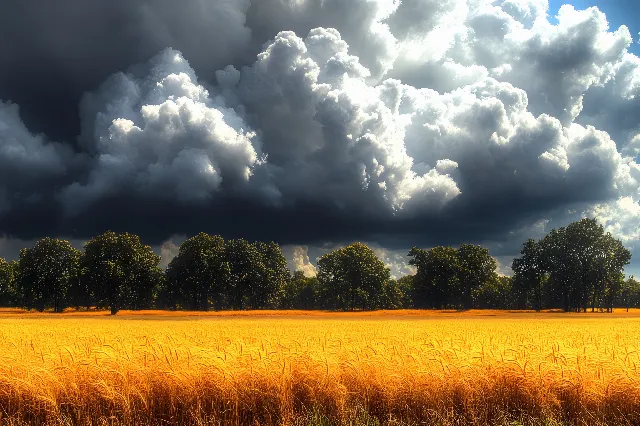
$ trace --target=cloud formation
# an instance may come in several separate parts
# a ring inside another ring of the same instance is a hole
[[[44,197],[49,196],[51,189],[57,184],[62,184],[65,180],[65,175],[75,167],[75,154],[69,146],[48,141],[45,136],[38,134],[32,134],[25,126],[20,118],[18,105],[0,101],[0,214],[5,213],[17,204],[36,203]]]
[[[316,277],[317,270],[309,255],[309,247],[307,246],[291,245],[282,247],[283,253],[287,260],[287,265],[291,272],[302,271],[306,277]],[[317,259],[313,259],[314,263]]]
[[[17,40],[13,46],[0,46],[0,232],[25,239],[48,232],[83,237],[113,227],[140,233],[156,246],[174,235],[204,231],[236,237],[276,239],[283,244],[318,246],[361,239],[379,245],[380,250],[479,241],[503,248],[499,256],[511,254],[534,223],[545,219],[556,225],[580,215],[597,216],[615,234],[632,246],[638,239],[640,188],[640,124],[640,59],[627,50],[633,41],[627,27],[609,28],[606,16],[596,8],[580,10],[565,4],[552,22],[546,0],[353,0],[186,1],[179,8],[166,0],[147,0],[132,7],[122,0],[104,4],[64,0],[61,9],[72,10],[83,19],[72,19],[43,1],[40,9],[15,4],[0,20],[0,38]],[[19,35],[20,28],[40,22],[42,31]],[[130,23],[108,35],[108,20]],[[28,225],[41,215],[37,228]]]
[[[180,202],[207,201],[224,188],[228,191],[242,190],[262,161],[254,147],[255,134],[232,109],[226,107],[223,99],[210,97],[209,92],[198,82],[194,72],[179,52],[168,49],[150,60],[140,79],[134,74],[118,73],[111,77],[94,93],[87,94],[80,105],[86,149],[93,154],[85,182],[75,182],[61,193],[66,206],[73,206],[112,194],[127,191],[139,196],[156,196]]]

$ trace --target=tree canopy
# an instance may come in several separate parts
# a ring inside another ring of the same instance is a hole
[[[93,238],[85,246],[84,270],[85,278],[92,282],[93,296],[98,306],[109,307],[113,315],[123,308],[139,309],[149,304],[162,280],[163,273],[159,267],[160,257],[153,252],[150,246],[142,244],[139,237],[128,233],[117,234],[108,230],[103,234]]]
[[[57,239],[45,238],[40,240],[31,248],[21,250],[18,263],[17,286],[17,293],[24,297],[27,306],[34,307],[41,312],[47,306],[52,306],[55,312],[62,312],[68,303],[68,294],[71,288],[79,279],[82,253],[76,249],[67,241]]]
[[[16,295],[17,261],[8,262],[4,259],[0,258],[0,306],[7,306],[15,303]]]
[[[468,244],[462,244],[458,249],[440,246],[427,250],[414,247],[409,251],[410,264],[416,267],[417,271],[414,284],[415,300],[417,306],[442,309],[447,308],[459,308],[470,309],[474,307],[474,294],[481,288],[496,280],[497,276],[496,270],[497,264],[485,247]]]
[[[167,277],[166,298],[170,300],[173,308],[180,306],[195,310],[207,310],[213,307],[217,309],[247,309],[276,308],[290,279],[290,274],[285,257],[277,244],[260,242],[250,243],[245,240],[225,240],[219,236],[211,236],[205,233],[201,233],[183,242],[178,254],[170,263],[167,269]]]
[[[539,241],[528,240],[524,245],[520,257],[513,261],[514,280],[517,284],[520,300],[524,301],[534,299],[536,308],[561,308],[567,311],[585,311],[589,308],[611,310],[617,294],[621,291],[624,279],[623,268],[630,262],[631,254],[620,241],[613,238],[610,233],[605,233],[604,228],[593,219],[585,219],[554,230]]]
[[[60,312],[67,307],[109,309],[114,314],[123,309],[141,309],[158,308],[201,310],[286,309],[360,310],[418,308],[423,309],[561,309],[569,311],[603,310],[610,311],[615,307],[640,307],[640,285],[634,277],[625,279],[624,268],[630,262],[631,252],[593,219],[584,219],[553,230],[538,240],[530,239],[524,242],[519,256],[512,261],[513,277],[498,275],[496,261],[485,246],[469,244],[423,248],[413,247],[407,255],[415,274],[392,278],[390,270],[371,248],[359,242],[328,252],[317,261],[318,276],[309,277],[300,271],[290,271],[281,248],[274,242],[253,242],[200,233],[184,241],[164,272],[159,266],[160,257],[136,235],[108,231],[86,242],[83,252],[73,248],[69,242],[50,238],[37,241],[33,247],[22,250],[18,261],[0,260],[0,304]]]
[[[210,300],[225,293],[225,288],[230,272],[226,256],[224,240],[218,236],[211,236],[205,233],[200,233],[184,242],[180,247],[179,252],[169,264],[166,272],[167,276],[167,299],[171,301],[171,305],[175,308],[178,303],[193,310],[208,310],[210,306]]]
[[[372,249],[361,243],[355,243],[345,247],[341,248],[321,257],[318,262],[318,280],[320,284],[322,296],[328,307],[341,310],[368,309],[376,309],[380,304],[380,298],[384,284],[390,279],[390,271],[376,255]]]

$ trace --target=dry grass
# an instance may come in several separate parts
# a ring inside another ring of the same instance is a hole
[[[424,312],[339,314],[315,313],[286,316],[281,311],[247,316],[208,314],[198,317],[174,317],[177,313],[136,316],[124,311],[123,316],[24,314],[5,311],[0,315],[0,424],[119,424],[322,425],[430,424],[439,425],[532,424],[639,425],[640,421],[639,347],[640,317],[638,311],[610,316],[483,312],[461,314]]]

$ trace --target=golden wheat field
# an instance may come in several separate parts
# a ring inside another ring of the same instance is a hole
[[[113,317],[98,315],[0,313],[0,424],[115,424],[138,425],[184,424],[249,425],[487,425],[640,424],[639,312],[613,314],[433,313],[411,312],[370,314],[248,313],[238,315],[142,314],[123,313]]]

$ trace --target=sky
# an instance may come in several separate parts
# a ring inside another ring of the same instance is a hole
[[[637,55],[640,54],[640,45],[638,41],[640,30],[640,4],[635,0],[575,0],[570,3],[577,9],[586,9],[590,7],[596,7],[605,14],[611,28],[615,29],[623,25],[627,26],[635,42],[629,47],[629,51]],[[560,7],[567,2],[564,0],[551,0],[549,3],[549,13],[551,17],[555,16]]]
[[[312,274],[317,256],[356,240],[371,245],[397,276],[409,272],[406,256],[409,248],[472,243],[487,245],[505,274],[524,241],[584,217],[595,217],[636,255],[626,272],[640,275],[640,69],[637,8],[631,1],[576,2],[564,5],[546,0],[211,0],[143,0],[132,5],[129,0],[38,0],[6,4],[0,17],[0,257],[14,258],[20,249],[45,236],[70,239],[76,246],[107,229],[137,233],[168,262],[184,239],[201,231],[233,238],[276,241],[283,246],[292,267]]]

